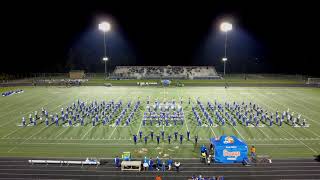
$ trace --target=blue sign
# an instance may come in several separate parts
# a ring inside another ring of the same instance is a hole
[[[244,161],[242,160],[246,158],[247,158],[248,150],[247,144],[243,141],[234,136],[224,136],[226,135],[222,136],[218,139],[214,138],[211,138],[210,140],[214,148],[215,156],[215,162],[222,163],[235,163]]]
[[[163,87],[164,86],[169,86],[171,83],[171,81],[169,80],[162,80]]]

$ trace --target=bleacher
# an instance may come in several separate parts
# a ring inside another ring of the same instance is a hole
[[[165,78],[174,79],[216,79],[220,78],[215,69],[213,66],[117,66],[112,74],[111,78],[114,79],[161,79]]]

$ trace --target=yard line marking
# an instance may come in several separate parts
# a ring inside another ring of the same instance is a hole
[[[36,133],[35,133],[21,143],[19,143],[19,145],[23,144],[34,136],[40,133],[41,131],[42,133],[42,129],[43,130],[47,127],[42,127],[44,128],[40,129],[40,131],[39,131]],[[17,148],[17,146],[15,146],[9,150],[7,151],[10,152]]]
[[[212,127],[209,125],[210,128],[212,133],[214,136],[215,137],[217,137]],[[201,113],[203,118],[206,119],[207,122],[209,122],[205,117],[203,112],[201,110],[200,114]],[[195,100],[193,101],[196,101],[197,104],[197,100],[194,98],[196,97],[192,98]],[[199,106],[198,103],[197,106]],[[210,114],[209,115],[211,118]]]
[[[58,134],[55,138],[56,139],[68,129],[69,128],[65,128],[63,131]]]
[[[235,126],[232,126],[234,130],[235,128],[236,131],[240,136],[243,140],[246,140],[242,135],[237,129]],[[226,99],[225,97],[225,101],[226,103]]]
[[[262,129],[258,128],[256,129],[260,130],[269,140],[271,140],[270,136],[265,133]]]
[[[140,130],[142,126],[142,120],[141,118],[141,122],[138,130],[136,134],[138,136]],[[140,111],[140,113],[141,113],[141,112]]]
[[[13,131],[2,137],[1,139],[3,139],[9,136],[19,130],[21,128],[18,128]]]
[[[121,116],[121,112],[122,110],[127,108],[127,106],[128,102],[130,102],[134,104],[134,102],[135,98],[131,100],[130,98],[127,103],[125,104],[124,105],[124,106],[120,112],[120,108],[119,111],[120,114],[117,116],[120,117]],[[110,139],[117,128],[119,126],[115,125],[114,129],[110,135],[109,138]],[[130,110],[129,107],[124,115],[124,117],[128,117],[127,116],[128,111],[130,114]],[[120,96],[116,99],[119,101],[121,100],[122,96]]]
[[[113,134],[117,128],[117,125],[113,130],[109,137],[110,140]]]
[[[267,97],[263,94],[261,93],[259,93],[267,99],[270,99],[275,102],[279,105],[285,108],[288,108],[282,104],[281,105],[278,101],[274,100],[274,97],[273,99],[270,95],[270,97]],[[300,114],[313,122],[314,122],[319,125],[320,125],[320,122],[317,121],[312,119],[311,118],[307,116],[302,114],[303,113],[298,113]]]
[[[209,126],[215,138],[216,137],[217,137],[213,130],[214,129],[210,126]]]
[[[86,135],[95,127],[93,125],[81,138],[82,141]]]
[[[304,98],[305,98],[307,97],[301,98],[298,97],[302,94],[300,94],[298,93],[291,90],[292,91],[288,91],[287,89],[288,94],[285,94],[285,95],[290,97],[291,99],[293,97],[300,100],[301,101],[307,104],[310,104],[311,106],[320,107],[320,106],[319,106],[316,104],[314,104],[310,102],[304,100]],[[289,95],[289,93],[295,94],[297,95]]]
[[[275,110],[275,109],[271,107],[266,103],[262,100],[257,101],[261,103],[259,104],[263,104],[269,109]],[[281,140],[285,140],[284,139],[285,134],[281,133],[284,131],[279,131],[279,133],[284,137],[279,139]],[[256,94],[262,96],[264,96],[265,98],[265,96],[258,92],[254,91],[255,93]],[[266,98],[268,99],[267,96]]]
[[[306,147],[308,148],[313,152],[317,154],[317,151],[316,151],[304,143],[299,139],[295,137],[295,136],[288,132],[283,130],[285,132],[291,136],[293,137],[300,142]]]
[[[27,115],[34,112],[34,110],[32,110],[27,112],[23,114],[22,113],[22,117],[24,115]],[[12,120],[8,121],[7,123],[0,125],[0,127],[3,127],[10,123],[12,123]],[[44,107],[53,102],[54,100],[51,101],[42,106],[43,107]],[[6,114],[8,114],[12,113],[10,112],[8,113]],[[2,116],[1,118],[5,116],[7,115]],[[62,104],[59,105],[59,106],[60,107]],[[58,107],[53,108],[55,109]],[[67,103],[62,103],[65,104]],[[40,109],[40,106],[39,107]]]
[[[317,153],[316,151],[304,143],[299,139],[295,137],[295,136],[288,132],[282,129],[281,128],[282,131],[288,134],[293,137],[293,138],[297,140],[301,143],[306,147],[312,151],[312,152]],[[273,100],[270,96],[270,100],[271,99],[276,102],[278,101]],[[271,106],[269,106],[266,104],[264,104],[268,106],[269,109],[270,107]],[[272,109],[274,110],[274,108],[271,108]]]
[[[307,128],[304,128],[314,134],[315,136],[320,137],[320,135],[319,135],[313,131]]]
[[[20,129],[22,128],[18,128],[16,129],[12,132],[1,138],[2,140],[5,136],[6,137],[14,133]],[[62,103],[58,106],[52,109],[55,110],[61,106],[62,105],[68,104],[68,102],[64,103]],[[53,102],[52,100],[51,102]],[[71,98],[70,99],[71,101]]]
[[[289,102],[297,105],[298,106],[303,107],[303,108],[308,110],[311,111],[318,113],[318,111],[314,111],[313,109],[306,108],[306,107],[302,105],[297,103],[294,101],[291,102],[290,100]],[[301,99],[297,97],[299,96],[295,96],[293,97],[290,95],[285,94],[285,95],[290,97],[289,101],[290,99],[299,100]],[[309,102],[301,101],[307,104]],[[320,106],[312,105],[313,106],[319,107]]]

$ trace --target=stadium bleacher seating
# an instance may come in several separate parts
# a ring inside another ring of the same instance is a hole
[[[215,69],[213,66],[117,66],[112,74],[112,78],[115,79],[159,79],[163,78],[180,79],[215,79],[220,78]]]

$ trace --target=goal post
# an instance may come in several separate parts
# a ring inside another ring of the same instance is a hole
[[[320,85],[320,78],[308,78],[307,80],[307,84],[312,85]]]

